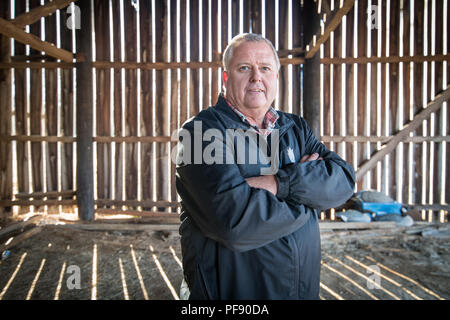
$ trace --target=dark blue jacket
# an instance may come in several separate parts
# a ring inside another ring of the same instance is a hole
[[[261,175],[261,169],[269,167],[263,155],[258,157],[256,162],[249,162],[249,155],[242,159],[236,150],[238,143],[232,144],[227,139],[227,129],[250,129],[229,107],[222,96],[215,106],[202,111],[183,125],[184,133],[198,134],[199,122],[203,133],[209,129],[214,129],[223,136],[197,143],[181,143],[178,150],[176,184],[177,190],[182,200],[181,224],[180,229],[184,275],[191,292],[190,299],[318,299],[320,272],[320,240],[317,215],[318,211],[341,205],[353,194],[355,179],[353,168],[335,153],[328,150],[314,136],[304,120],[299,116],[278,111],[279,115],[275,128],[279,135],[278,151],[269,145],[268,155],[279,154],[279,165],[276,169],[276,178],[278,182],[278,192],[276,196],[266,190],[250,187],[244,178]],[[225,159],[225,154],[234,156],[234,163],[227,162],[219,164],[198,159],[199,150]],[[324,160],[299,163],[301,157],[318,152]],[[246,153],[249,150],[251,134],[245,140]],[[216,148],[215,152],[211,152],[213,140]],[[223,154],[218,153],[221,145]],[[194,162],[195,151],[198,158]],[[186,160],[190,154],[192,161]]]

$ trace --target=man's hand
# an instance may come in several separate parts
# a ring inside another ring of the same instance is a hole
[[[276,195],[278,190],[278,185],[274,175],[264,175],[260,176],[247,178],[245,179],[247,182],[251,187],[264,189]]]
[[[253,177],[244,179],[247,181],[247,182],[251,187],[264,189],[276,195],[278,191],[278,185],[277,180],[276,180],[274,175],[263,175],[261,176]],[[300,163],[317,160],[323,160],[323,158],[319,157],[319,153],[315,153],[311,155],[306,155],[301,158]]]
[[[318,153],[314,153],[311,155],[307,155],[303,156],[300,160],[300,163],[302,163],[310,161],[319,160],[323,160],[323,159],[321,156],[320,158]]]

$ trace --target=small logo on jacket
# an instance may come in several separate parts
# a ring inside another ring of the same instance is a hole
[[[294,150],[290,147],[288,147],[287,151],[288,155],[289,158],[292,163],[296,162],[295,161],[295,159]]]

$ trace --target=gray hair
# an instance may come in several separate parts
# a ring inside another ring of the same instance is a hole
[[[243,42],[258,42],[263,41],[267,43],[270,47],[272,49],[277,66],[277,70],[281,69],[280,68],[280,63],[278,55],[276,50],[271,41],[265,38],[261,34],[247,33],[236,35],[227,46],[223,54],[223,66],[225,71],[227,71],[229,67],[229,64],[233,56],[233,52],[236,47]]]

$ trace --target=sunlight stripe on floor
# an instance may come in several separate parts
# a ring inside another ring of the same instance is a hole
[[[404,288],[401,284],[377,271],[373,269],[361,262],[347,255],[345,257],[356,264],[378,275],[382,278],[390,282],[404,291],[408,294],[410,295],[417,300],[424,300],[420,297],[419,297],[412,292],[406,288]]]
[[[334,297],[338,300],[345,300],[344,298],[325,285],[321,282],[320,283],[320,287],[326,291],[331,295]]]
[[[345,268],[352,272],[361,277],[367,281],[373,284],[375,288],[380,289],[384,292],[392,297],[397,300],[401,300],[398,296],[388,290],[382,286],[377,284],[377,283],[365,275],[361,273],[337,259],[329,255],[324,254],[328,257],[328,258],[343,266]]]
[[[133,245],[130,244],[130,248],[133,261],[138,277],[139,282],[143,293],[144,297],[145,300],[149,300],[148,294],[144,283],[143,278],[141,274],[137,259],[136,258],[135,252],[133,248]]]
[[[172,253],[173,256],[175,260],[180,267],[180,268],[184,268],[182,267],[182,263],[181,261],[176,254],[176,253],[172,246],[169,247],[169,248]]]
[[[66,266],[66,261],[64,261],[63,266],[62,266],[58,282],[57,287],[55,293],[54,300],[58,300],[59,298],[60,291],[62,286],[62,282],[64,277]]]
[[[421,285],[421,284],[414,280],[400,273],[393,270],[382,264],[378,262],[372,258],[368,256],[366,256],[367,259],[375,263],[382,268],[406,280],[414,284],[420,288],[427,293],[441,300],[445,300],[445,299],[441,297],[436,293],[429,289]]]
[[[129,300],[129,296],[126,282],[126,278],[125,275],[121,258],[118,259],[119,263],[120,270],[122,283],[123,288],[124,298],[125,300]]]
[[[152,246],[150,245],[149,244],[150,251],[151,249],[153,259],[161,275],[169,289],[173,296],[175,300],[180,300],[178,295],[172,285],[160,263],[159,260],[154,253],[154,250]]]
[[[8,282],[5,286],[0,294],[0,300],[2,300],[2,299],[5,294],[16,276],[20,269],[26,256],[27,256],[27,252],[25,252],[21,257],[19,263],[10,278]]]
[[[40,266],[36,274],[34,279],[33,280],[30,288],[27,295],[26,300],[30,300],[34,290],[37,282],[39,278],[46,261],[46,259],[42,259]]]
[[[93,249],[92,271],[91,293],[91,300],[97,300],[97,244],[94,244]]]
[[[320,263],[328,269],[340,276],[358,288],[365,293],[370,297],[375,300],[379,300],[379,299],[368,291],[353,280],[344,274],[343,274],[334,268],[323,262]]]

